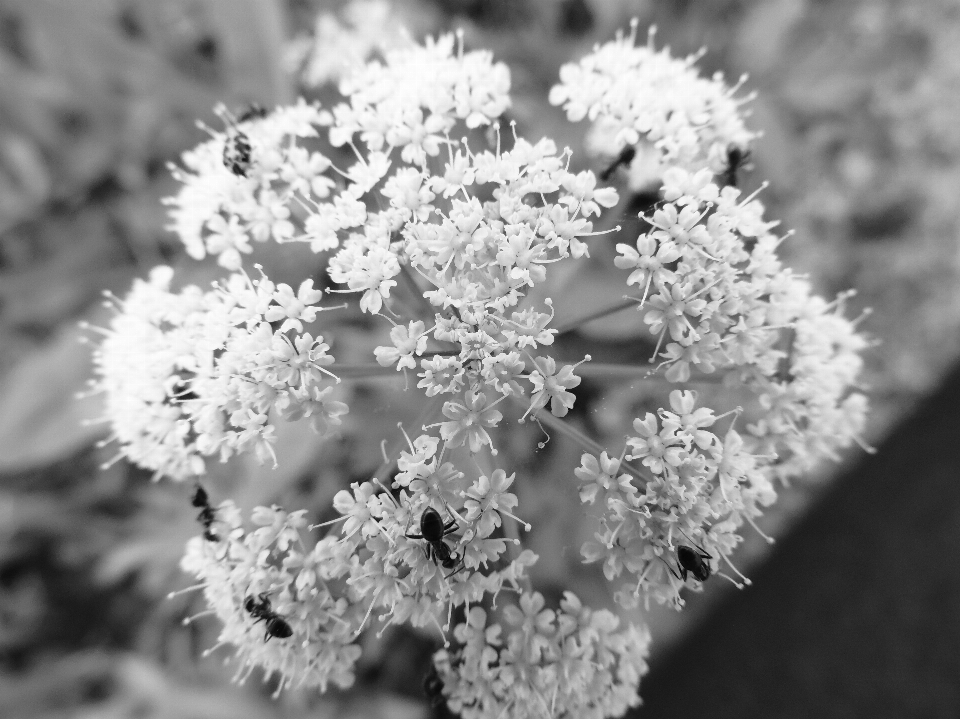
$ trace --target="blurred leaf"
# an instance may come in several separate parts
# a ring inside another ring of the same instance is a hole
[[[33,214],[39,206],[49,198],[51,186],[51,179],[44,160],[37,144],[28,137],[19,133],[0,132],[0,233],[21,219]]]
[[[95,420],[104,414],[100,396],[88,396],[78,399],[76,394],[84,389],[93,372],[90,347],[80,343],[83,336],[79,328],[71,326],[61,332],[48,344],[21,359],[0,386],[0,472],[14,472],[45,465],[73,454],[88,445],[105,431],[105,426],[85,424],[86,420]]]
[[[28,675],[0,679],[0,716],[21,719],[61,719],[66,716],[76,719],[128,719],[132,717],[148,717],[156,719],[266,719],[278,716],[276,708],[249,692],[226,686],[201,687],[175,679],[164,672],[155,662],[130,655],[85,652],[37,665]]]
[[[284,6],[279,0],[205,0],[211,15],[217,22],[218,39],[221,45],[226,82],[232,96],[239,101],[258,101],[271,107],[277,104],[289,102],[292,96],[292,80],[284,70],[282,56],[285,45]]]
[[[121,257],[115,231],[111,228],[108,215],[98,208],[89,208],[68,215],[48,217],[23,232],[35,248],[43,243],[44,254],[52,251],[52,255],[24,267],[15,265],[10,271],[0,273],[0,317],[5,325],[12,327],[28,327],[34,330],[52,327],[66,318],[75,316],[105,289],[125,290],[130,281],[132,268],[113,268]]]

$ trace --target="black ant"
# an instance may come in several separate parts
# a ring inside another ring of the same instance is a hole
[[[455,517],[445,524],[439,512],[432,507],[428,507],[421,515],[420,524],[421,534],[404,534],[409,539],[423,539],[429,544],[424,550],[426,557],[445,569],[456,569],[450,574],[446,575],[446,579],[464,569],[464,561],[462,556],[458,556],[445,542],[444,537],[458,529]]]
[[[213,531],[212,526],[216,519],[215,510],[210,506],[208,496],[205,490],[198,484],[192,499],[192,505],[201,509],[196,519],[204,526],[204,539],[211,542],[215,542],[219,541],[219,536]]]
[[[242,123],[254,119],[264,119],[269,113],[269,111],[258,103],[252,102],[237,118],[237,124]]]
[[[445,700],[443,693],[444,683],[440,677],[435,665],[431,665],[429,672],[425,676],[422,683],[424,693],[430,702],[431,707],[435,708],[441,705]]]
[[[268,641],[272,637],[283,639],[292,636],[293,630],[285,619],[272,610],[271,603],[266,593],[260,593],[258,597],[259,601],[255,600],[253,596],[249,595],[245,598],[244,607],[249,614],[257,619],[254,624],[264,620],[266,629],[263,641]]]
[[[727,160],[728,164],[727,169],[720,174],[721,186],[737,186],[737,174],[740,169],[750,169],[750,165],[751,151],[747,148],[742,148],[736,145],[732,144],[727,147]]]
[[[630,166],[636,155],[636,148],[632,145],[628,145],[623,148],[614,162],[600,173],[599,179],[604,182],[608,181],[619,166]]]

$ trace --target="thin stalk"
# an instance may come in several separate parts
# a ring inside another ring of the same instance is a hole
[[[599,457],[601,453],[606,451],[604,447],[571,424],[555,416],[550,411],[538,411],[536,418],[549,428],[573,441],[589,452]],[[623,460],[620,465],[622,470],[626,471],[638,479],[645,483],[650,479],[639,470]],[[520,398],[510,397],[519,404],[524,404]]]
[[[360,364],[338,364],[330,365],[329,369],[334,372],[342,379],[362,379],[366,378],[403,377],[402,373],[392,366],[384,367],[378,364],[372,363],[364,363]]]
[[[558,333],[561,334],[577,329],[582,325],[594,320],[616,313],[628,308],[637,306],[638,302],[637,298],[627,298],[616,304],[606,307],[574,320],[562,324],[556,328]]]
[[[577,375],[585,378],[619,380],[640,377],[654,381],[666,381],[664,378],[655,374],[655,368],[649,364],[641,365],[606,363],[591,363],[582,364],[577,370]],[[692,373],[690,379],[681,384],[694,383],[720,383],[723,379],[723,374],[710,374]]]
[[[401,432],[401,437],[390,444],[385,452],[384,462],[376,469],[372,476],[378,479],[385,476],[392,471],[398,460],[401,451],[407,447],[407,441]],[[418,430],[436,414],[446,398],[441,394],[429,399],[414,421],[414,425]]]
[[[433,321],[436,315],[436,309],[423,294],[423,290],[418,285],[414,277],[409,268],[406,264],[400,263],[401,272],[400,273],[414,297],[416,302],[425,316],[424,319],[428,325]]]
[[[501,524],[505,535],[508,539],[508,551],[511,561],[516,561],[519,557],[522,551],[522,542],[520,538],[519,522],[512,520],[508,517],[503,517]],[[531,580],[528,574],[524,573],[520,581],[524,589],[528,593],[532,593],[533,589]],[[490,454],[486,458],[486,463],[490,465],[493,469],[497,469],[497,464],[496,457]],[[500,425],[501,433],[504,425]],[[488,470],[487,474],[493,473]]]

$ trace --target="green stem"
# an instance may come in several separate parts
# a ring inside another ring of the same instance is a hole
[[[571,424],[555,416],[550,411],[537,411],[536,418],[544,425],[578,444],[590,453],[599,457],[601,453],[606,451],[604,447]],[[622,470],[626,471],[638,479],[645,483],[651,479],[623,460],[620,465]],[[517,403],[523,405],[523,401],[519,397],[510,396]]]
[[[584,316],[560,325],[556,328],[559,335],[577,329],[582,325],[594,320],[619,312],[628,308],[637,306],[639,301],[635,298],[627,298],[622,300],[618,303],[593,312]]]
[[[398,460],[402,450],[407,447],[406,439],[402,434],[392,442],[387,445],[384,462],[379,465],[371,477],[378,479],[382,478],[392,471]],[[414,436],[419,436],[420,428],[438,412],[445,399],[441,394],[429,399],[420,413],[414,421],[413,425],[416,431]]]
[[[414,296],[416,302],[425,316],[424,319],[428,326],[432,324],[436,315],[436,309],[424,295],[408,265],[400,263],[401,275],[408,286],[408,288]]]
[[[654,375],[654,365],[638,365],[590,362],[581,365],[576,369],[576,374],[584,378],[618,380],[639,377],[653,381],[666,381],[662,376]],[[692,375],[687,382],[696,383],[718,383],[722,381],[724,375],[716,374],[697,373]]]
[[[384,367],[373,363],[365,363],[361,364],[334,364],[323,368],[343,379],[355,379],[380,378],[398,376],[403,376],[395,367],[391,366]]]
[[[519,557],[522,551],[522,541],[520,537],[519,523],[509,517],[501,517],[501,524],[504,534],[510,541],[507,542],[509,556],[511,561],[516,561]],[[532,583],[529,574],[525,573],[520,581],[525,591],[529,593],[533,591]],[[489,464],[493,469],[497,469],[497,463],[495,455],[489,454],[485,463]],[[500,434],[503,434],[503,425],[501,424],[498,429],[500,429]],[[487,474],[493,473],[488,470]]]

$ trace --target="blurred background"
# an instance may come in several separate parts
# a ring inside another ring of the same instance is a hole
[[[232,668],[198,655],[216,639],[216,621],[183,627],[180,620],[203,609],[193,597],[164,598],[187,583],[177,567],[186,539],[198,532],[186,487],[150,482],[149,474],[112,459],[116,449],[96,447],[105,426],[83,422],[100,415],[97,396],[77,397],[93,373],[81,321],[104,326],[111,316],[101,305],[103,289],[123,296],[134,278],[163,262],[194,283],[208,284],[221,270],[186,258],[179,240],[167,231],[163,199],[177,190],[166,165],[205,137],[197,119],[219,128],[212,106],[276,105],[298,96],[329,99],[337,67],[330,58],[372,52],[403,24],[415,36],[463,27],[468,48],[491,50],[512,69],[514,117],[526,137],[550,136],[582,158],[583,125],[571,126],[545,99],[562,63],[578,57],[636,17],[679,55],[707,48],[699,67],[735,78],[750,73],[744,89],[757,91],[748,125],[763,132],[743,184],[749,190],[768,180],[763,196],[770,216],[798,233],[781,247],[786,263],[807,274],[824,295],[855,287],[849,315],[873,308],[861,327],[878,341],[866,356],[865,384],[874,406],[869,440],[884,446],[879,459],[863,466],[856,451],[801,485],[785,488],[765,527],[785,541],[773,550],[751,541],[739,555],[759,586],[742,594],[711,586],[682,613],[655,612],[648,618],[655,639],[648,716],[686,716],[668,702],[685,696],[690,714],[765,716],[772,705],[746,702],[780,640],[733,649],[764,616],[774,631],[805,596],[795,588],[816,582],[820,560],[839,564],[818,579],[825,612],[846,605],[855,621],[842,625],[862,636],[887,615],[883,606],[861,609],[873,586],[941,581],[913,599],[920,622],[936,622],[953,651],[928,652],[933,638],[906,626],[892,649],[925,658],[916,671],[941,688],[939,704],[905,705],[899,716],[957,716],[959,678],[956,511],[929,522],[928,507],[955,507],[954,414],[960,398],[920,405],[943,381],[960,352],[960,215],[960,6],[953,0],[700,0],[398,0],[374,17],[351,3],[314,0],[0,0],[0,718],[425,717],[444,713],[426,706],[419,686],[434,646],[420,635],[400,630],[369,641],[354,690],[324,695],[291,692],[271,701],[271,685],[232,686]],[[263,468],[237,461],[218,469],[212,487],[228,487],[242,505],[319,506],[379,463],[378,442],[348,428],[343,443],[318,447],[307,430],[291,429],[281,437],[283,465],[262,482]],[[541,586],[570,587],[600,602],[597,575],[558,560],[538,568]],[[301,280],[304,255],[260,245],[256,258],[277,281]],[[834,674],[836,716],[859,715],[844,676]],[[631,340],[613,324],[595,323],[580,339],[614,344]],[[848,679],[876,699],[869,662]],[[380,401],[374,389],[353,395],[351,416]],[[586,278],[569,302],[592,302],[601,289]],[[888,537],[910,532],[911,542],[878,546],[869,532]],[[531,514],[551,514],[551,506],[520,498]],[[743,684],[721,704],[714,698],[741,676]],[[550,460],[573,471],[575,449]],[[708,634],[725,625],[741,627],[732,637]],[[930,688],[904,679],[905,695]],[[876,565],[892,570],[858,575],[855,569]],[[883,685],[899,687],[896,666]],[[934,504],[910,504],[916,491]],[[731,674],[710,678],[719,663]],[[941,396],[960,394],[950,383]]]

